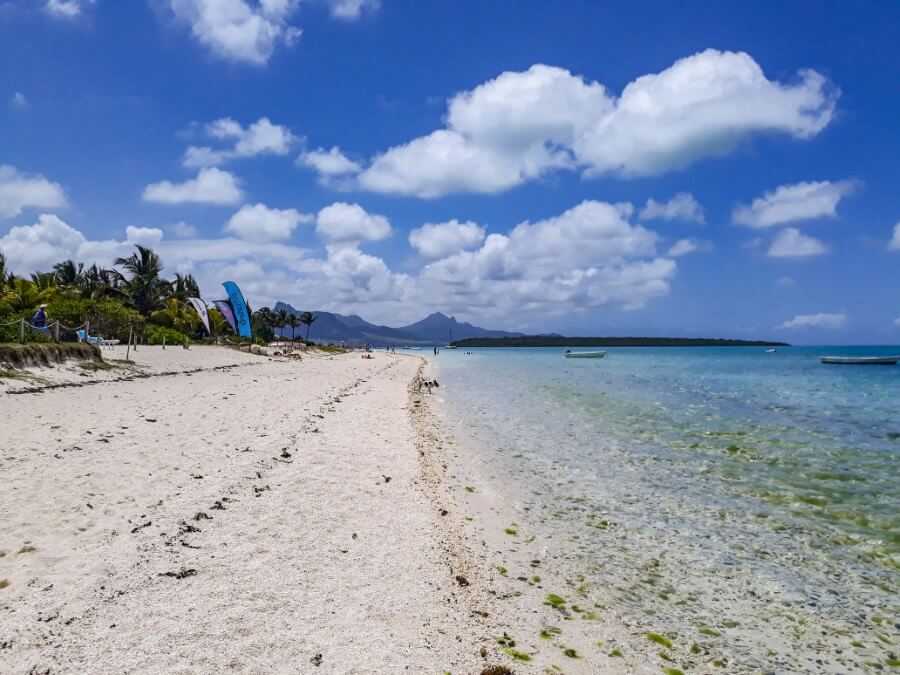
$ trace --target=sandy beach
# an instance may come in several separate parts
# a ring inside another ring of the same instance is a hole
[[[83,386],[1,395],[0,463],[5,486],[0,495],[0,581],[0,660],[10,673],[309,673],[480,672],[497,653],[484,575],[476,566],[447,493],[442,443],[436,434],[423,433],[425,395],[414,384],[422,359],[384,354],[306,355],[301,362],[268,358],[219,348],[168,349],[146,347],[134,355],[144,377],[115,381],[115,372],[74,380]]]

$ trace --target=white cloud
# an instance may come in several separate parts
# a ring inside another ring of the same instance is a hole
[[[288,21],[299,5],[299,0],[197,0],[169,0],[169,6],[177,19],[190,25],[193,37],[217,56],[230,61],[260,65],[268,63],[277,45],[293,46],[303,32]]]
[[[326,181],[331,178],[356,174],[362,170],[362,166],[349,158],[335,145],[329,151],[322,148],[312,151],[305,152],[296,159],[298,164],[314,170],[319,174],[321,180]]]
[[[52,17],[66,19],[74,19],[81,15],[82,11],[87,4],[94,4],[95,0],[46,0],[44,7],[44,11]]]
[[[9,104],[11,108],[19,110],[25,110],[30,107],[29,103],[26,97],[23,93],[17,91],[11,96]]]
[[[392,148],[377,156],[358,179],[363,189],[431,198],[454,192],[500,192],[558,169],[582,169],[586,175],[612,174],[627,177],[659,174],[683,168],[700,159],[724,155],[755,134],[778,132],[802,139],[813,137],[830,122],[838,93],[818,72],[803,70],[793,85],[768,80],[754,60],[747,54],[708,50],[680,60],[661,73],[643,76],[627,85],[618,99],[599,83],[586,81],[564,69],[538,64],[523,72],[506,72],[472,90],[455,95],[449,102],[446,127]]]
[[[846,323],[848,317],[843,313],[817,313],[819,314],[797,315],[792,319],[784,322],[780,327],[788,329],[797,328],[820,328],[835,329],[843,327]]]
[[[32,272],[46,269],[54,263],[71,257],[85,241],[84,236],[55,215],[44,214],[39,217],[38,222],[30,226],[13,226],[8,233],[0,238],[0,249],[4,254],[8,264],[13,272],[20,275],[26,275]]]
[[[604,305],[636,310],[653,298],[666,295],[677,267],[673,260],[656,257],[657,234],[627,221],[633,212],[632,205],[585,201],[560,215],[533,223],[525,221],[506,234],[489,234],[478,250],[461,252],[428,264],[421,273],[418,285],[427,296],[439,299],[440,305],[456,311],[482,312],[488,315],[510,315],[527,311],[555,314]]]
[[[381,4],[380,0],[328,0],[331,15],[335,18],[348,21],[353,21],[359,19],[365,11],[374,12],[378,10]]]
[[[352,204],[337,202],[320,210],[316,220],[318,234],[331,243],[356,243],[362,241],[373,241],[385,239],[391,234],[391,226],[387,218],[381,215],[367,213],[359,204]]]
[[[704,209],[692,194],[683,192],[675,195],[667,202],[658,202],[652,198],[647,201],[645,206],[640,213],[640,219],[645,220],[651,220],[658,219],[671,221],[675,220],[696,222],[701,224],[705,223]]]
[[[158,228],[128,226],[126,229],[126,241],[140,244],[151,247],[158,244],[162,241],[164,234],[162,230]]]
[[[0,164],[0,218],[4,218],[17,216],[26,208],[56,209],[66,206],[67,201],[63,188],[57,183],[50,181],[40,174],[25,174],[12,166]]]
[[[435,224],[428,223],[411,231],[408,238],[410,245],[426,258],[442,258],[466,250],[479,247],[485,238],[485,229],[472,221],[462,223],[454,219],[447,222]]]
[[[233,146],[228,149],[216,149],[205,146],[188,146],[182,161],[183,165],[189,168],[200,168],[220,165],[231,159],[251,157],[261,155],[287,155],[291,148],[299,139],[285,126],[273,124],[267,117],[263,117],[246,128],[231,118],[223,118],[209,123],[205,128],[207,135],[220,140],[234,140]]]
[[[828,252],[827,246],[819,240],[813,237],[805,235],[795,228],[784,228],[774,239],[768,251],[768,256],[777,258],[808,257],[822,255]]]
[[[261,203],[253,205],[246,204],[228,220],[224,230],[232,233],[245,240],[267,242],[288,239],[299,224],[312,222],[315,217],[300,212],[295,209],[284,209],[270,208]]]
[[[161,255],[168,276],[177,271],[195,275],[206,297],[222,297],[221,281],[229,277],[238,282],[255,308],[281,299],[300,307],[363,314],[368,320],[396,324],[418,319],[428,311],[443,310],[471,320],[516,327],[524,313],[543,317],[602,307],[633,310],[669,293],[678,263],[657,254],[658,235],[631,220],[634,212],[632,205],[586,201],[554,217],[521,223],[502,234],[492,232],[470,250],[460,250],[427,262],[420,269],[401,274],[391,269],[384,260],[361,250],[358,245],[389,233],[390,224],[352,204],[335,204],[319,213],[327,245],[321,255],[284,243],[232,237],[167,239],[158,228],[130,228],[123,239],[92,240],[54,215],[42,215],[33,226],[11,228],[0,240],[0,247],[18,275],[47,269],[64,258],[110,266],[117,256],[129,255],[137,241],[148,242]]]
[[[894,320],[894,324],[895,326],[900,327],[900,318],[898,318]]]
[[[734,209],[732,217],[734,223],[760,229],[788,223],[826,217],[836,217],[836,210],[841,199],[857,189],[858,183],[854,180],[806,182],[780,186],[773,191],[765,193],[762,197],[754,199],[750,206],[739,205]]]
[[[900,221],[894,227],[892,239],[889,244],[889,250],[900,251]]]
[[[196,178],[188,180],[182,183],[173,183],[169,181],[163,181],[146,186],[143,195],[144,201],[168,204],[201,203],[224,205],[230,205],[241,201],[243,195],[238,182],[234,175],[226,171],[214,168],[201,169]]]
[[[669,249],[668,254],[671,257],[680,257],[695,252],[699,249],[698,244],[694,241],[690,239],[680,239]]]
[[[183,221],[179,221],[168,226],[166,229],[170,231],[176,238],[183,239],[195,238],[199,232],[195,226]]]

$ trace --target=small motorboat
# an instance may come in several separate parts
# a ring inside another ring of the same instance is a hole
[[[770,348],[765,350],[765,353],[775,353],[777,350],[774,348]]]
[[[820,359],[823,364],[854,365],[896,365],[900,360],[900,356],[824,356]]]
[[[567,350],[564,354],[566,358],[604,358],[608,352],[604,351],[575,351]]]

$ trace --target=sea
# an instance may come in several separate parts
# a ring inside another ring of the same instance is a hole
[[[531,532],[550,537],[566,574],[591,582],[596,607],[612,608],[622,620],[651,625],[661,633],[712,644],[726,672],[871,672],[900,665],[900,366],[853,366],[820,364],[822,355],[887,355],[900,353],[900,347],[782,347],[771,353],[760,347],[692,348],[610,348],[604,359],[565,359],[561,348],[471,349],[442,350],[434,360],[446,422],[460,442],[486,466]]]

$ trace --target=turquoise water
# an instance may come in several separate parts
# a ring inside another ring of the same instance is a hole
[[[756,668],[806,670],[801,664],[771,663],[771,643],[798,625],[812,625],[835,636],[835,656],[846,673],[849,641],[887,645],[884,620],[895,635],[900,564],[900,366],[837,366],[820,364],[820,355],[900,354],[900,347],[831,348],[779,348],[775,354],[760,348],[617,348],[601,360],[566,360],[559,349],[443,350],[437,359],[443,399],[463,439],[501,474],[541,528],[571,532],[571,552],[584,570],[597,570],[598,582],[619,590],[605,598],[611,603],[630,606],[636,615],[658,614],[676,631],[739,607],[747,630],[740,659]],[[650,560],[667,588],[685,590],[687,600],[660,610],[658,596],[641,593],[640,567]],[[738,591],[725,569],[745,573],[745,589]],[[792,616],[771,613],[775,599]],[[785,650],[795,655],[801,651],[798,643]],[[894,657],[868,653],[873,659]]]

